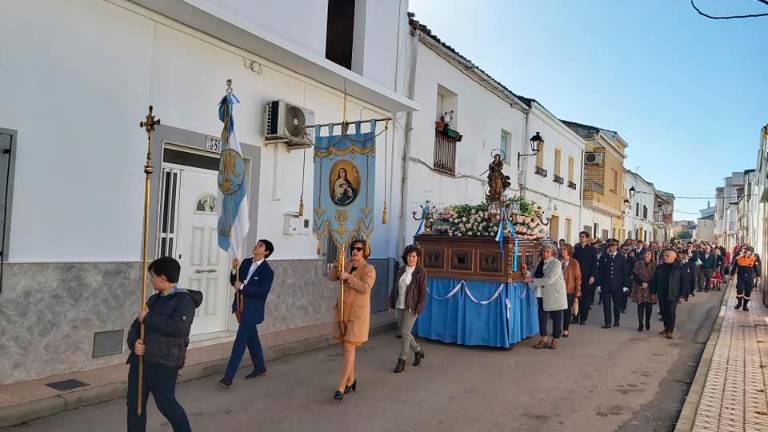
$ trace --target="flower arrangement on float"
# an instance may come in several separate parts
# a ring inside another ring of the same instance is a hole
[[[539,240],[546,237],[546,227],[543,221],[542,209],[523,197],[514,197],[491,209],[487,203],[475,204],[462,204],[449,206],[439,210],[432,208],[428,217],[431,219],[428,230],[432,234],[456,237],[495,237],[499,228],[499,220],[503,208],[514,228],[518,239],[523,240]]]

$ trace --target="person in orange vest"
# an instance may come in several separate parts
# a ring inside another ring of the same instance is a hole
[[[749,310],[747,306],[750,300],[751,293],[756,281],[759,281],[760,275],[760,267],[756,258],[752,247],[747,247],[742,249],[741,253],[734,261],[731,270],[731,275],[737,275],[737,302],[735,309],[741,308],[745,311]]]

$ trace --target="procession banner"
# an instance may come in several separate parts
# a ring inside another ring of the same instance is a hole
[[[316,127],[314,157],[314,219],[313,230],[319,241],[330,235],[337,248],[357,238],[369,239],[374,227],[373,221],[375,200],[375,152],[376,120],[369,121],[349,123],[349,132],[344,134],[340,125],[322,126]]]

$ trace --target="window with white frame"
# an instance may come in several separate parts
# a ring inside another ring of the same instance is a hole
[[[437,100],[436,121],[443,121],[449,125],[451,129],[458,129],[457,125],[458,105],[458,96],[456,93],[441,85],[438,85],[437,92]]]
[[[511,134],[507,131],[502,129],[500,137],[500,148],[503,153],[504,157],[504,162],[509,165],[512,163],[511,155],[512,151],[511,144]]]

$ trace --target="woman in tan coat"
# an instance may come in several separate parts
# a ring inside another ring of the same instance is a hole
[[[573,258],[573,247],[569,244],[564,244],[560,251],[561,255],[560,259],[562,264],[564,278],[566,285],[566,290],[568,306],[564,311],[563,326],[563,337],[569,337],[569,325],[575,317],[572,312],[573,312],[574,303],[578,303],[581,296],[581,281],[582,277],[579,262]]]
[[[357,381],[355,374],[355,360],[356,348],[368,340],[370,320],[370,295],[376,279],[376,272],[374,267],[366,262],[367,257],[366,253],[367,245],[366,240],[354,240],[350,247],[350,255],[351,259],[347,262],[343,271],[339,272],[334,267],[329,276],[332,281],[344,280],[343,317],[339,313],[339,301],[337,297],[335,317],[334,339],[341,341],[343,352],[343,367],[338,388],[334,395],[335,399],[340,400],[351,390],[356,391]]]

